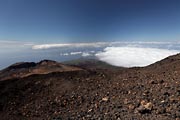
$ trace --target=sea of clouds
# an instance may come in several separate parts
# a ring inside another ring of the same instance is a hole
[[[131,67],[141,67],[146,66],[163,59],[171,55],[177,54],[180,51],[175,50],[159,49],[155,48],[151,48],[127,47],[107,47],[101,52],[99,52],[95,54],[98,59],[102,61],[104,61],[108,63],[116,66]]]
[[[83,57],[86,57],[93,56],[98,59],[102,61],[106,62],[112,65],[118,66],[129,67],[140,67],[149,65],[165,58],[171,55],[172,55],[176,54],[180,52],[180,48],[179,47],[180,43],[176,42],[96,42],[94,43],[79,43],[59,44],[53,44],[37,45],[33,46],[33,49],[40,49],[59,48],[68,47],[73,48],[71,47],[78,48],[84,48],[83,51],[73,51],[62,53],[60,53],[60,56],[70,56],[79,55]],[[102,49],[98,50],[93,50],[89,51],[85,49],[87,48],[97,48],[99,47]]]
[[[1,63],[0,68],[5,67],[16,62],[27,61],[34,61],[36,62],[43,59],[49,59],[59,61],[64,61],[81,58],[92,58],[100,60],[108,63],[112,65],[126,67],[140,67],[149,65],[165,58],[171,55],[174,55],[180,52],[180,42],[102,42],[80,43],[73,43],[51,44],[41,44],[29,43],[25,43],[10,41],[0,41],[0,55],[4,57],[0,57],[0,61]]]

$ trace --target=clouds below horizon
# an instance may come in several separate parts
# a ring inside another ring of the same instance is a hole
[[[107,47],[101,52],[99,52],[94,55],[100,60],[108,63],[112,65],[124,67],[141,67],[146,66],[163,59],[171,55],[177,54],[180,51],[176,50],[161,49],[155,48],[146,48],[140,47],[142,48],[136,47]]]
[[[99,42],[83,43],[65,43],[49,44],[33,44],[32,47],[33,50],[40,50],[56,48],[89,48],[87,47],[91,48],[95,48],[108,47],[122,47],[126,46],[133,47],[144,47],[157,48],[174,49],[180,49],[180,42],[178,41],[174,41],[170,42],[166,41],[167,42],[163,42],[149,41],[151,42],[145,41],[144,42],[142,41],[130,42],[126,41],[123,41],[119,42]]]
[[[14,59],[18,59],[18,61],[28,61],[45,59],[49,59],[63,61],[75,59],[82,57],[97,58],[102,61],[104,61],[110,64],[117,66],[129,67],[140,66],[140,67],[145,66],[151,64],[171,55],[177,54],[180,50],[180,42],[103,42],[81,43],[75,43],[53,44],[36,44],[28,42],[8,41],[2,41],[1,39],[0,44],[0,55],[7,59],[5,60],[1,58],[1,61],[5,61],[5,62],[13,58]]]
[[[60,56],[74,56],[79,55],[83,57],[94,56],[95,51],[87,51],[85,52],[79,51],[75,52],[63,53],[60,53]]]
[[[34,45],[33,44],[32,49],[38,50],[39,49],[45,49],[56,48],[71,47],[77,48],[82,47],[100,47],[104,46],[109,45],[109,42],[94,42],[90,43],[68,43],[54,44],[46,44]]]

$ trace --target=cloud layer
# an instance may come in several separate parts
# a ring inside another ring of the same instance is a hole
[[[60,53],[60,56],[70,56],[81,55],[83,57],[94,56],[92,55],[96,52],[95,51],[91,51],[85,52],[77,51],[79,52],[75,52],[65,53]]]
[[[121,41],[123,42],[99,42],[83,43],[68,43],[52,44],[40,44],[32,45],[32,49],[38,50],[39,49],[43,49],[58,48],[70,47],[75,48],[91,47],[100,47],[115,46],[117,47],[122,46],[120,47],[124,46],[128,46],[141,47],[139,46],[143,47],[144,46],[155,47],[157,48],[161,46],[167,47],[174,46],[178,46],[179,49],[180,42],[176,41],[177,42],[152,42],[154,41],[149,42],[145,41],[147,42],[140,42],[142,41],[136,42],[125,42]]]
[[[141,66],[146,66],[151,64],[155,62],[163,59],[171,55],[177,54],[180,51],[174,50],[161,49],[153,48],[147,48],[129,47],[106,47],[103,52],[100,52],[95,55],[96,57],[102,61],[104,61],[110,64],[117,66],[130,67]]]
[[[44,49],[55,48],[70,47],[75,47],[73,48],[79,47],[77,48],[82,47],[100,47],[110,44],[107,42],[96,42],[92,43],[72,43],[62,44],[64,43],[60,44],[46,44],[36,45],[32,46],[32,49]]]
[[[70,56],[68,57],[75,56],[81,56],[85,57],[92,56],[90,57],[95,56],[100,60],[116,66],[130,67],[141,66],[146,66],[153,63],[163,59],[169,56],[177,53],[180,52],[180,42],[154,42],[150,41],[152,42],[102,42],[82,43],[72,43],[52,44],[44,44],[34,45],[33,44],[32,49],[37,50],[46,49],[50,50],[52,48],[62,48],[61,51],[65,48],[70,51],[62,51],[64,52],[59,55],[64,56]],[[77,50],[75,49],[79,50],[81,51],[75,51]],[[98,51],[102,51],[103,52],[98,52]]]

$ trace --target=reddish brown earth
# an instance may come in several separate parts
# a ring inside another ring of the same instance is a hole
[[[0,72],[0,81],[8,79],[18,78],[22,78],[37,74],[47,74],[55,72],[61,72],[74,71],[78,71],[83,69],[71,66],[65,65],[64,65],[60,63],[54,61],[48,60],[43,60],[38,63],[30,62],[26,62],[16,63],[1,71]]]
[[[85,64],[83,61],[83,68],[80,63],[75,65],[76,67],[62,64],[50,61],[46,61],[45,64],[39,63],[22,63],[16,64],[0,72],[0,119],[3,120],[82,120],[105,120],[160,120],[180,120],[180,54],[171,56],[163,60],[143,68],[125,68],[109,67],[102,64],[98,68],[94,67],[100,62],[94,62],[94,64],[89,65],[89,61]],[[20,75],[11,76],[11,73],[15,74],[19,74],[19,70],[22,74]],[[38,69],[35,73],[30,71]],[[26,71],[29,71],[34,74],[30,74]],[[37,65],[42,64],[41,68]],[[10,73],[10,77],[6,77],[9,75]]]

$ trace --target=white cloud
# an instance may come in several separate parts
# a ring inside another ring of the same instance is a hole
[[[92,54],[92,51],[88,52],[84,52],[78,51],[80,52],[76,52],[64,53],[60,53],[61,56],[65,56],[76,55],[80,55],[84,57],[92,56],[91,52]],[[94,50],[93,54],[95,52]]]
[[[76,48],[77,46],[77,48],[82,47],[100,47],[105,46],[109,44],[109,42],[93,42],[91,43],[74,43],[60,44],[46,44],[36,45],[32,46],[32,49],[42,49],[57,48],[68,47],[72,47]]]
[[[81,50],[80,52],[71,52],[70,55],[77,55],[82,54]]]
[[[69,56],[69,53],[60,53],[60,56]]]
[[[98,53],[94,55],[101,60],[113,65],[118,66],[129,67],[140,66],[140,67],[149,65],[155,62],[165,58],[171,55],[176,54],[180,51],[174,50],[161,49],[153,48],[147,48],[129,47],[106,47],[103,52],[98,52]]]
[[[142,41],[138,41],[130,42],[123,41],[119,42],[99,42],[83,43],[69,43],[53,44],[40,44],[32,45],[32,49],[38,50],[39,49],[43,49],[58,48],[63,48],[67,47],[72,48],[78,48],[93,47],[101,47],[114,46],[119,47],[119,46],[123,47],[121,46],[137,47],[150,46],[150,47],[152,46],[158,48],[160,44],[161,45],[165,45],[163,46],[171,45],[175,45],[180,44],[180,42],[176,41],[177,42],[157,42],[153,41],[149,42],[148,41],[144,42]]]
[[[93,55],[87,52],[83,52],[82,55],[84,57],[92,56]]]

